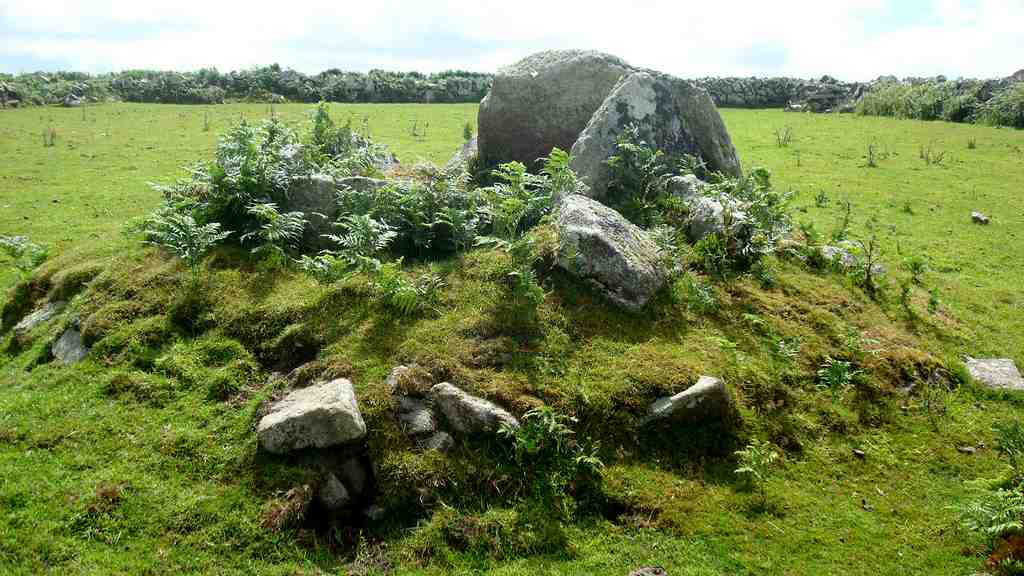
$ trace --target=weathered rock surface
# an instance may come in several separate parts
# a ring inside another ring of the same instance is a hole
[[[650,405],[647,413],[640,421],[641,426],[654,422],[676,417],[691,420],[703,420],[719,418],[729,410],[732,404],[731,394],[725,384],[719,379],[708,376],[701,376],[696,384],[681,392],[670,397],[660,398]]]
[[[693,174],[678,176],[673,176],[668,179],[666,187],[669,193],[680,200],[689,201],[698,196],[702,195],[708,185]]]
[[[24,338],[31,330],[49,320],[63,310],[66,305],[65,301],[57,301],[53,302],[47,302],[25,317],[14,326],[14,333],[17,339]]]
[[[479,151],[486,162],[495,163],[517,160],[531,167],[538,158],[547,156],[553,147],[569,150],[592,116],[621,77],[634,69],[625,62],[614,56],[591,51],[556,50],[537,53],[501,70],[494,76],[491,90],[481,103],[478,116]]]
[[[687,216],[685,232],[689,241],[695,243],[712,233],[722,236],[728,230],[734,234],[739,235],[747,220],[746,213],[736,210],[728,211],[720,200],[705,196],[692,197],[689,203],[689,212]]]
[[[399,423],[404,433],[410,436],[426,435],[435,432],[437,427],[433,414],[425,402],[419,399],[400,395],[397,399],[397,413]]]
[[[478,154],[479,146],[479,136],[473,136],[470,140],[465,141],[461,148],[450,158],[445,167],[445,171],[451,172],[461,170],[467,170],[470,160]]]
[[[327,248],[331,245],[322,235],[335,232],[334,223],[339,214],[338,195],[350,190],[362,192],[379,189],[388,183],[384,180],[362,177],[354,177],[335,179],[325,174],[313,174],[307,178],[294,181],[289,190],[289,198],[287,203],[279,208],[283,212],[298,211],[304,214],[308,222],[303,233],[303,245],[312,248]]]
[[[352,499],[348,490],[335,474],[328,474],[323,484],[319,489],[318,498],[325,508],[331,511],[338,511],[347,507],[350,503]]]
[[[454,440],[451,435],[443,431],[439,431],[432,435],[424,441],[422,445],[423,449],[429,451],[446,452],[454,446]]]
[[[556,219],[559,241],[558,266],[585,280],[591,281],[616,304],[635,311],[642,308],[667,281],[668,275],[661,263],[657,247],[645,232],[625,219],[622,215],[592,199],[578,195],[570,195],[562,200]]]
[[[572,146],[572,168],[589,187],[591,196],[600,200],[606,196],[609,172],[605,162],[614,153],[617,139],[627,125],[636,124],[646,142],[668,154],[690,154],[702,158],[710,169],[735,177],[742,176],[741,166],[726,128],[714,104],[706,91],[688,81],[651,71],[638,71],[624,77],[617,83],[597,110]]]
[[[430,398],[434,405],[444,416],[449,425],[456,431],[462,433],[491,432],[498,430],[503,424],[518,426],[518,420],[511,414],[499,406],[488,400],[471,395],[449,383],[445,382],[435,385],[430,392]]]
[[[968,358],[966,362],[967,369],[973,378],[987,387],[997,389],[1024,390],[1024,381],[1013,360],[1009,359],[980,359]]]
[[[293,391],[270,407],[268,414],[261,419],[257,428],[257,434],[260,445],[269,452],[282,453],[309,448],[322,448],[351,442],[362,438],[366,433],[366,426],[359,410],[351,381],[345,379],[338,379]]]
[[[64,364],[74,364],[84,359],[88,355],[88,350],[83,343],[81,334],[77,328],[69,328],[52,344],[51,351],[54,357]]]

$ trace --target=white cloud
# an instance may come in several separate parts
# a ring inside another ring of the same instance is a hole
[[[1024,3],[1019,0],[928,0],[928,8],[890,24],[895,9],[906,11],[904,0],[794,0],[783,2],[649,0],[605,6],[593,1],[496,0],[417,2],[378,0],[363,2],[312,1],[261,6],[251,1],[182,0],[154,3],[125,0],[82,0],[75,2],[0,0],[0,66],[11,72],[23,71],[40,62],[93,71],[139,68],[190,69],[211,65],[226,70],[276,62],[310,73],[333,67],[357,70],[376,68],[429,71],[456,68],[490,71],[539,49],[576,47],[598,49],[619,55],[633,63],[685,76],[720,75],[788,75],[806,77],[829,75],[859,81],[883,75],[1005,76],[1024,65],[1019,59],[1024,42]]]

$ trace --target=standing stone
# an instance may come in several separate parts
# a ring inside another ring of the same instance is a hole
[[[636,124],[644,141],[668,154],[688,154],[702,158],[710,170],[734,177],[742,176],[740,164],[730,137],[713,102],[705,90],[688,81],[651,71],[638,71],[624,77],[618,82],[593,116],[572,147],[572,168],[590,188],[590,195],[600,201],[606,196],[609,176],[606,160],[615,153],[617,139],[627,125]]]
[[[81,334],[76,328],[68,328],[51,347],[51,351],[54,357],[64,364],[74,364],[84,359],[88,355],[88,350],[83,343]]]
[[[343,378],[293,391],[281,400],[272,404],[267,415],[260,420],[257,429],[259,443],[268,452],[281,454],[306,448],[322,448],[342,444],[360,439],[366,435],[366,426],[359,410],[351,381]]]
[[[488,400],[471,395],[448,382],[435,385],[430,392],[430,397],[435,406],[439,409],[453,429],[461,433],[490,432],[496,431],[504,424],[516,427],[520,426],[517,419],[504,409]]]
[[[966,362],[967,369],[973,378],[987,387],[995,389],[1024,390],[1024,381],[1013,360],[1009,359],[980,359],[968,358]]]
[[[568,151],[616,82],[633,68],[615,56],[592,51],[556,50],[534,54],[510,66],[501,69],[494,77],[491,89],[480,105],[478,117],[479,151],[485,162],[492,164],[517,160],[531,167],[540,158],[549,155],[554,146]]]
[[[721,380],[708,376],[701,376],[697,383],[684,391],[669,397],[660,398],[651,404],[646,415],[640,422],[641,426],[653,422],[675,417],[698,421],[719,418],[728,411],[732,403],[731,396],[726,386]]]
[[[643,230],[631,223],[616,211],[584,196],[572,195],[565,197],[558,209],[556,223],[559,239],[558,265],[575,276],[591,282],[616,304],[631,310],[640,310],[666,282],[668,275],[662,264],[657,246]]]

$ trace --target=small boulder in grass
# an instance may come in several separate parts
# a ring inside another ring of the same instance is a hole
[[[257,434],[260,446],[271,453],[281,454],[308,448],[323,448],[348,443],[363,438],[366,433],[366,427],[358,407],[352,384],[349,380],[342,378],[292,391],[286,397],[271,405],[268,413],[260,421],[257,428]]]
[[[628,576],[668,576],[667,570],[659,566],[646,566],[630,572]]]
[[[975,224],[984,225],[989,225],[990,221],[989,217],[984,214],[980,212],[974,211],[971,216],[972,220]]]
[[[988,388],[1006,390],[1024,390],[1024,379],[1021,375],[1013,359],[983,359],[967,358],[965,365],[972,378]]]
[[[673,418],[702,421],[707,420],[720,419],[730,411],[732,404],[731,394],[725,384],[719,379],[708,376],[701,376],[697,383],[685,390],[670,397],[659,398],[649,406],[647,414],[640,420],[639,425],[643,426],[648,424]]]

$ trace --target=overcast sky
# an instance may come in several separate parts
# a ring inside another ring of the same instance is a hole
[[[455,68],[489,72],[538,50],[557,48],[591,48],[619,55],[634,65],[658,69],[685,77],[738,75],[818,77],[826,73],[847,80],[869,80],[886,73],[899,76],[1002,77],[1024,67],[1024,0],[708,0],[624,1],[478,0],[466,1],[318,0],[261,4],[258,0],[76,0],[0,0],[0,71],[14,73],[41,70],[70,69],[97,72],[135,68],[188,70],[213,66],[223,71],[273,63],[312,74],[328,68],[363,71],[375,68],[429,72]]]

